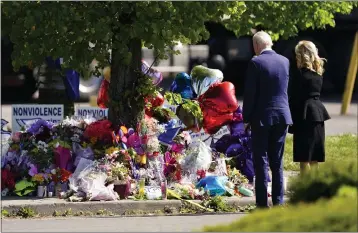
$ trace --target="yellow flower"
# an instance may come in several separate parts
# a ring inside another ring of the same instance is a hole
[[[110,155],[114,153],[118,153],[119,151],[119,149],[115,147],[111,147],[105,150],[105,154],[106,154]]]
[[[40,174],[36,174],[32,177],[32,181],[40,183],[43,183],[44,181],[44,177]]]
[[[90,140],[90,141],[92,144],[96,144],[97,140],[97,138],[96,137],[92,137]]]

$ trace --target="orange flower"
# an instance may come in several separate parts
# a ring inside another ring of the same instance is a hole
[[[97,140],[97,138],[95,137],[91,137],[90,141],[92,144],[96,144]]]

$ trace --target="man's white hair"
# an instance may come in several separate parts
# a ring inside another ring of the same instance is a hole
[[[269,34],[263,31],[258,31],[260,32],[255,33],[253,37],[253,41],[262,46],[263,46],[267,47],[265,48],[272,47],[272,44],[273,46],[272,40]]]

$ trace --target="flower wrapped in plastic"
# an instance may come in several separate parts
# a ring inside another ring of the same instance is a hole
[[[89,147],[83,148],[79,143],[75,143],[75,141],[72,145],[72,150],[74,154],[75,158],[74,162],[74,166],[77,167],[78,164],[81,158],[82,158],[90,160],[94,160],[94,153],[91,147]]]
[[[165,178],[166,176],[168,180],[174,182],[179,182],[182,178],[181,172],[181,168],[180,164],[174,154],[169,153],[171,152],[166,152],[164,156],[164,172]]]
[[[114,190],[114,184],[106,185],[106,183],[108,176],[105,172],[101,171],[95,164],[91,163],[86,166],[79,171],[74,174],[70,179],[70,188],[78,194],[83,193],[84,198],[91,201],[113,201],[119,198],[118,194]]]
[[[193,146],[190,147],[190,154],[189,154],[182,160],[181,164],[182,170],[186,173],[196,174],[198,170],[208,170],[212,161],[211,149],[204,142],[200,141],[197,145]]]
[[[157,152],[152,155],[154,156],[149,157],[148,166],[148,168],[152,170],[154,174],[154,178],[157,182],[158,186],[159,185],[161,184],[159,182],[164,180],[165,179],[164,172],[164,156],[158,152]]]

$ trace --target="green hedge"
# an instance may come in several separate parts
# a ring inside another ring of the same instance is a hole
[[[228,225],[222,225],[211,227],[205,227],[204,232],[272,232],[300,232],[304,231],[311,232],[358,232],[357,213],[357,189],[350,187],[348,188],[344,187],[338,196],[328,200],[320,200],[313,204],[309,204],[303,203],[283,208],[281,207],[277,207],[270,210],[259,210],[235,222]]]
[[[289,190],[291,191],[289,195],[290,203],[309,202],[314,202],[321,198],[329,198],[335,195],[338,189],[343,186],[347,185],[348,186],[358,187],[357,161],[355,160],[338,163],[326,163],[321,166],[317,169],[314,169],[304,174],[294,178],[290,181]]]

